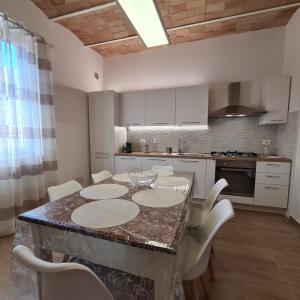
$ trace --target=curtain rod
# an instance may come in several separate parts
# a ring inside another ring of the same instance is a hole
[[[5,13],[0,12],[0,16],[1,16],[5,19],[11,23],[17,28],[19,28],[23,30],[30,35],[36,38],[37,40],[46,44],[53,48],[55,48],[55,46],[53,44],[49,43],[41,36],[30,30],[26,28],[21,24],[8,17]]]

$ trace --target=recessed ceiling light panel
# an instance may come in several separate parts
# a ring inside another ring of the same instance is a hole
[[[147,47],[152,47],[169,44],[168,38],[165,30],[161,21],[161,19],[156,6],[153,0],[117,0],[117,1],[127,16],[146,46]]]

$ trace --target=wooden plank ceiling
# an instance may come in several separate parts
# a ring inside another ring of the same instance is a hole
[[[298,7],[283,7],[277,10],[259,12],[268,9],[293,4],[300,4],[300,0],[177,0],[156,0],[164,25],[167,30],[171,44],[185,43],[225,35],[269,28],[286,25],[289,20]],[[111,0],[32,0],[50,19],[62,17],[54,20],[71,31],[87,46],[91,47],[105,57],[141,51],[146,49],[127,17],[117,5]],[[250,15],[242,15],[251,12],[258,12]],[[223,18],[237,16],[229,19]],[[67,14],[79,13],[74,15]],[[100,7],[105,4],[104,8]]]

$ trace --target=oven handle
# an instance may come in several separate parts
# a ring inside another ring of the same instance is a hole
[[[250,170],[254,170],[256,168],[225,168],[221,167],[220,170],[223,171],[235,171],[242,172],[246,172]]]

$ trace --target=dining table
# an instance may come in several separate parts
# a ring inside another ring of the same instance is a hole
[[[79,225],[73,222],[71,216],[76,209],[95,200],[84,197],[78,192],[48,203],[19,215],[17,219],[30,227],[34,252],[36,256],[45,260],[53,251],[84,260],[94,264],[114,269],[147,279],[152,283],[153,299],[182,299],[182,284],[180,278],[180,267],[179,256],[180,242],[184,234],[189,210],[192,202],[191,192],[194,180],[194,172],[175,172],[171,176],[184,178],[188,180],[187,188],[184,193],[184,201],[179,204],[166,207],[151,207],[139,205],[139,213],[131,220],[121,225],[104,228],[91,228]],[[140,187],[134,186],[129,182],[120,182],[110,178],[97,184],[115,184],[122,185],[128,188],[128,192],[117,199],[133,201],[132,196],[142,190],[150,190],[150,187]],[[41,281],[38,276],[39,295],[41,300]],[[110,201],[108,199],[99,201]]]

